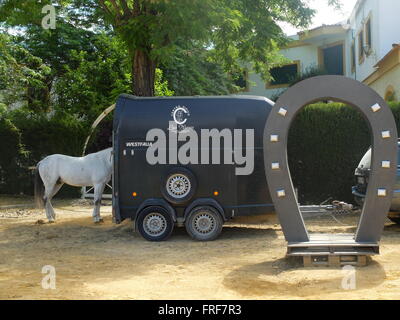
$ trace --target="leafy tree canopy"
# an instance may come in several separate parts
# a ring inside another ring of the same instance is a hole
[[[234,75],[229,76],[215,58],[214,51],[204,47],[202,44],[194,42],[187,42],[177,46],[173,59],[172,59],[160,65],[164,71],[164,75],[169,85],[178,96],[207,95],[223,95],[238,91],[242,88],[234,85]]]
[[[35,102],[35,97],[29,94],[31,93],[28,88],[42,89],[46,87],[46,77],[50,74],[51,70],[40,58],[33,55],[26,49],[12,41],[14,38],[4,34],[0,34],[0,101],[4,105],[17,107],[21,96],[26,100],[30,101],[33,105],[38,106]]]
[[[155,68],[161,63],[166,63],[176,57],[179,43],[197,41],[214,50],[226,71],[236,70],[247,62],[251,63],[255,71],[268,79],[270,67],[280,61],[279,48],[286,43],[287,39],[279,26],[279,22],[286,22],[297,27],[306,27],[315,12],[302,0],[86,0],[56,0],[60,15],[70,15],[75,19],[81,15],[84,24],[96,23],[96,19],[102,18],[104,25],[110,24],[124,42],[132,62],[133,88],[134,93],[140,95],[154,95]],[[20,25],[32,23],[39,25],[41,17],[41,7],[50,1],[44,0],[39,3],[35,0],[4,0],[0,6],[0,15],[7,24]],[[339,0],[327,0],[331,4],[337,5]]]
[[[64,71],[62,76],[56,80],[55,85],[56,98],[55,105],[57,110],[71,114],[75,114],[81,117],[90,119],[92,121],[108,106],[114,103],[120,94],[130,92],[130,62],[127,58],[126,50],[119,40],[104,33],[96,35],[92,35],[91,41],[94,50],[89,51],[79,51],[74,49],[70,53],[70,63],[64,66]],[[168,85],[163,79],[163,75],[161,70],[157,69],[157,75],[155,84],[156,90],[156,95],[163,96],[173,95],[173,91],[168,89]]]

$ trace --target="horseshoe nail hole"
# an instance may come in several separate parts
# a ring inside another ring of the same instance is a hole
[[[387,195],[387,190],[382,188],[380,189],[378,189],[378,196],[381,197],[386,197]]]
[[[281,198],[285,197],[286,195],[286,193],[284,189],[280,189],[282,190],[278,190],[277,193],[278,197]]]
[[[277,161],[277,163],[272,163],[271,167],[272,167],[273,170],[279,170],[280,169],[280,165]]]
[[[391,168],[391,162],[389,161],[382,161],[382,168]]]
[[[382,131],[382,137],[383,139],[387,139],[391,137],[391,135],[390,131]]]
[[[381,110],[381,106],[377,103],[378,104],[373,105],[371,108],[374,113],[375,113]]]
[[[271,135],[270,140],[272,142],[278,142],[279,140],[279,136],[277,135]]]
[[[286,116],[288,111],[284,108],[280,108],[279,112],[278,112],[281,116],[285,117]]]

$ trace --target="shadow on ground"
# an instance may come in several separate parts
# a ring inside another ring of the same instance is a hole
[[[336,293],[343,294],[343,299],[346,299],[346,291],[342,288],[342,283],[345,273],[337,267],[317,267],[307,268],[303,267],[301,259],[291,258],[284,258],[272,261],[268,261],[258,264],[247,265],[230,272],[224,279],[223,284],[229,289],[234,291],[243,296],[254,298],[270,294],[278,298],[291,296],[292,297],[300,298],[324,296],[328,294]],[[356,289],[361,290],[375,287],[381,284],[384,280],[386,276],[384,269],[378,262],[372,261],[368,266],[364,267],[356,268]]]

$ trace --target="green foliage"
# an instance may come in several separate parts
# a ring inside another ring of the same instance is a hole
[[[98,37],[94,32],[86,29],[78,28],[68,21],[61,20],[60,18],[56,25],[56,29],[44,29],[40,26],[35,25],[31,25],[25,28],[23,34],[17,37],[19,43],[27,49],[33,55],[41,58],[46,65],[51,66],[51,78],[59,77],[65,73],[65,65],[73,66],[76,58],[74,52],[85,52],[92,57],[97,54],[101,33]]]
[[[126,70],[130,70],[129,63],[126,58],[126,51],[118,40],[114,37],[104,34],[92,35],[91,43],[94,49],[90,52],[86,51],[71,50],[70,55],[70,63],[63,66],[63,75],[59,77],[55,83],[55,90],[57,97],[57,101],[55,101],[55,108],[57,111],[75,115],[91,122],[107,107],[115,102],[117,97],[122,93],[130,91],[130,73]]]
[[[155,79],[155,95],[158,96],[172,96],[176,93],[174,91],[169,89],[169,85],[167,80],[164,80],[163,72],[162,70],[157,68],[156,70]]]
[[[1,153],[0,162],[0,193],[18,194],[24,190],[20,183],[22,179],[21,178],[25,173],[25,177],[28,172],[22,168],[22,162],[25,155],[22,148],[21,141],[21,136],[20,132],[12,122],[4,111],[0,116],[0,155]]]
[[[0,124],[0,131],[5,129],[12,132],[14,138],[9,143],[6,139],[1,139],[0,144],[0,150],[3,151],[1,159],[7,159],[6,162],[15,167],[9,168],[1,178],[6,186],[13,186],[13,188],[0,189],[2,193],[11,193],[13,194],[22,192],[28,194],[33,193],[33,182],[32,171],[27,168],[33,166],[45,157],[52,154],[67,154],[73,156],[80,156],[82,152],[84,142],[87,135],[88,129],[87,125],[83,122],[72,116],[67,116],[59,117],[57,116],[49,117],[45,115],[31,112],[23,108],[7,113],[7,122]],[[61,195],[79,195],[79,189],[65,188]]]
[[[166,63],[161,66],[164,71],[165,77],[168,81],[169,85],[178,96],[207,95],[224,95],[238,90],[232,83],[232,81],[224,71],[221,65],[216,61],[212,50],[206,48],[201,45],[194,43],[189,44],[182,44],[182,46],[176,48],[173,60]]]
[[[108,106],[115,102],[115,98],[122,92],[129,92],[129,64],[126,59],[127,55],[126,49],[113,35],[103,32],[97,33],[76,27],[66,21],[57,23],[57,28],[53,30],[46,30],[35,25],[27,28],[25,33],[18,38],[19,43],[36,56],[40,57],[47,65],[51,66],[51,72],[47,77],[48,91],[52,92],[50,104],[57,112],[73,114],[91,121]],[[40,97],[40,92],[36,92]]]
[[[5,113],[7,112],[7,108],[6,104],[2,103],[0,103],[0,116],[1,116]]]
[[[44,15],[41,12],[43,6],[48,4],[52,4],[52,0],[45,0],[41,1],[33,0],[2,0],[0,3],[0,13],[1,21],[14,26],[22,25],[35,24],[40,25],[40,22]]]
[[[56,110],[70,114],[76,115],[91,122],[106,108],[115,102],[118,96],[123,93],[127,93],[131,92],[130,80],[131,78],[131,63],[127,58],[127,51],[123,44],[119,39],[108,34],[103,33],[98,35],[93,34],[90,41],[93,48],[92,52],[72,50],[70,53],[70,63],[65,65],[63,75],[55,82],[55,90],[57,97],[55,104]],[[163,96],[170,96],[174,92],[168,89],[168,82],[164,81],[162,71],[158,69],[156,72],[156,79],[155,83],[156,95]]]
[[[324,102],[305,107],[297,116],[291,128],[288,143],[288,157],[294,185],[299,188],[299,200],[303,203],[319,203],[330,197],[340,200],[352,202],[351,187],[355,184],[354,171],[365,153],[371,145],[371,139],[368,125],[360,113],[353,108],[337,103],[324,104]],[[395,117],[398,128],[400,128],[400,103],[391,103],[391,108]]]
[[[73,116],[64,115],[63,117],[55,116],[50,117],[46,115],[30,112],[20,109],[11,113],[12,120],[15,125],[21,132],[21,141],[24,146],[29,152],[28,161],[33,164],[38,162],[44,157],[48,155],[60,153],[67,154],[73,156],[80,156],[82,152],[84,143],[88,130],[87,124]]]
[[[297,76],[292,79],[291,80],[289,83],[289,87],[290,87],[306,79],[327,74],[327,71],[323,68],[319,66],[317,66],[311,65],[304,70],[304,72],[298,73]]]
[[[178,47],[195,41],[208,48],[213,48],[214,53],[226,72],[237,72],[245,62],[252,64],[254,70],[267,80],[269,76],[269,69],[283,61],[278,49],[288,41],[278,23],[285,22],[297,27],[307,27],[314,13],[306,1],[300,0],[160,0],[149,1],[128,0],[58,0],[53,2],[56,6],[59,17],[58,22],[65,20],[77,24],[97,26],[111,25],[127,47],[130,61],[137,51],[144,52],[155,63],[141,62],[140,69],[150,73],[155,65],[171,63],[174,59]],[[3,0],[0,7],[1,20],[9,25],[40,25],[42,6],[51,2],[47,0],[40,3],[32,0]],[[336,5],[339,0],[328,0],[329,4]],[[135,84],[147,80],[137,77]],[[100,22],[95,21],[100,17],[104,19]],[[148,85],[142,83],[142,87]]]
[[[67,80],[62,78],[69,71],[81,66],[76,54],[81,53],[91,63],[101,63],[100,67],[104,68],[103,78],[112,81],[115,77],[110,71],[115,65],[104,57],[104,52],[110,51],[110,56],[114,54],[114,60],[119,59],[124,60],[126,52],[117,52],[111,36],[107,36],[102,34],[98,35],[90,31],[78,28],[65,21],[59,21],[55,30],[45,30],[41,26],[33,25],[28,25],[20,35],[11,37],[3,34],[2,38],[7,46],[10,58],[0,56],[0,66],[5,65],[0,70],[3,78],[10,79],[2,85],[8,94],[7,105],[14,101],[23,102],[31,110],[37,112],[50,111],[59,101],[59,97],[64,98],[65,92],[64,87],[60,87],[60,92],[54,91],[53,84],[60,80]],[[98,73],[93,73],[83,66],[83,71],[88,71],[88,76],[95,77]],[[16,74],[18,77],[10,77],[10,74]],[[118,77],[118,81],[122,81],[124,77]],[[99,90],[104,90],[104,86],[100,86]],[[99,50],[103,54],[99,58]],[[82,104],[88,102],[82,100]],[[20,68],[23,72],[18,72]],[[90,90],[95,91],[94,87]]]
[[[132,52],[138,49],[148,51],[152,59],[157,62],[166,63],[175,57],[175,48],[182,42],[186,43],[194,41],[211,46],[215,49],[215,53],[223,64],[226,70],[238,69],[243,61],[253,62],[255,71],[267,76],[269,68],[280,58],[279,47],[288,41],[277,22],[285,21],[298,27],[306,27],[314,13],[303,1],[297,0],[239,0],[218,0],[163,0],[143,2],[131,1],[120,1],[120,5],[114,5],[109,1],[98,1],[98,2],[104,12],[106,18],[112,25]]]
[[[105,108],[114,103],[119,94],[131,92],[131,62],[128,58],[128,54],[124,44],[111,33],[102,32],[98,33],[77,28],[66,22],[58,23],[56,30],[45,30],[34,25],[29,27],[24,34],[17,37],[13,37],[13,41],[8,40],[9,45],[17,48],[27,54],[30,58],[41,62],[48,72],[39,79],[43,81],[41,86],[33,86],[33,82],[21,81],[21,85],[15,90],[9,90],[15,94],[6,100],[6,104],[10,105],[9,101],[25,101],[29,109],[37,112],[42,111],[48,111],[51,107],[60,113],[73,114],[90,122],[94,120]],[[162,71],[157,69],[156,78],[156,95],[172,95],[174,91],[168,90],[168,82],[163,79]],[[11,79],[3,84],[5,89],[16,88],[15,84],[10,82],[13,78],[9,77],[9,61],[0,58],[0,65],[5,65],[2,79]],[[26,95],[21,95],[22,90],[29,93],[31,97],[35,97],[35,104],[32,99],[26,101]]]
[[[4,34],[0,34],[0,88],[1,94],[0,99],[4,104],[9,105],[22,100],[30,102],[32,109],[38,111],[46,107],[35,99],[35,98],[27,88],[43,89],[46,88],[46,78],[50,72],[50,68],[44,64],[40,58],[33,55],[26,49],[22,46],[15,43],[15,38]]]
[[[313,65],[308,67],[303,71],[305,72],[299,72],[294,78],[290,79],[289,83],[289,87],[293,86],[299,82],[300,82],[306,79],[327,74],[327,71],[323,68],[316,66]],[[277,101],[282,94],[287,91],[287,88],[285,88],[280,90],[270,98],[272,99],[270,100]]]

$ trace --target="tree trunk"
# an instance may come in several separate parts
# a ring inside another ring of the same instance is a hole
[[[154,88],[155,76],[155,71],[156,67],[155,62],[151,59],[147,53],[142,50],[137,49],[134,53],[132,66],[133,90],[134,95],[139,96],[154,96],[155,92]]]

